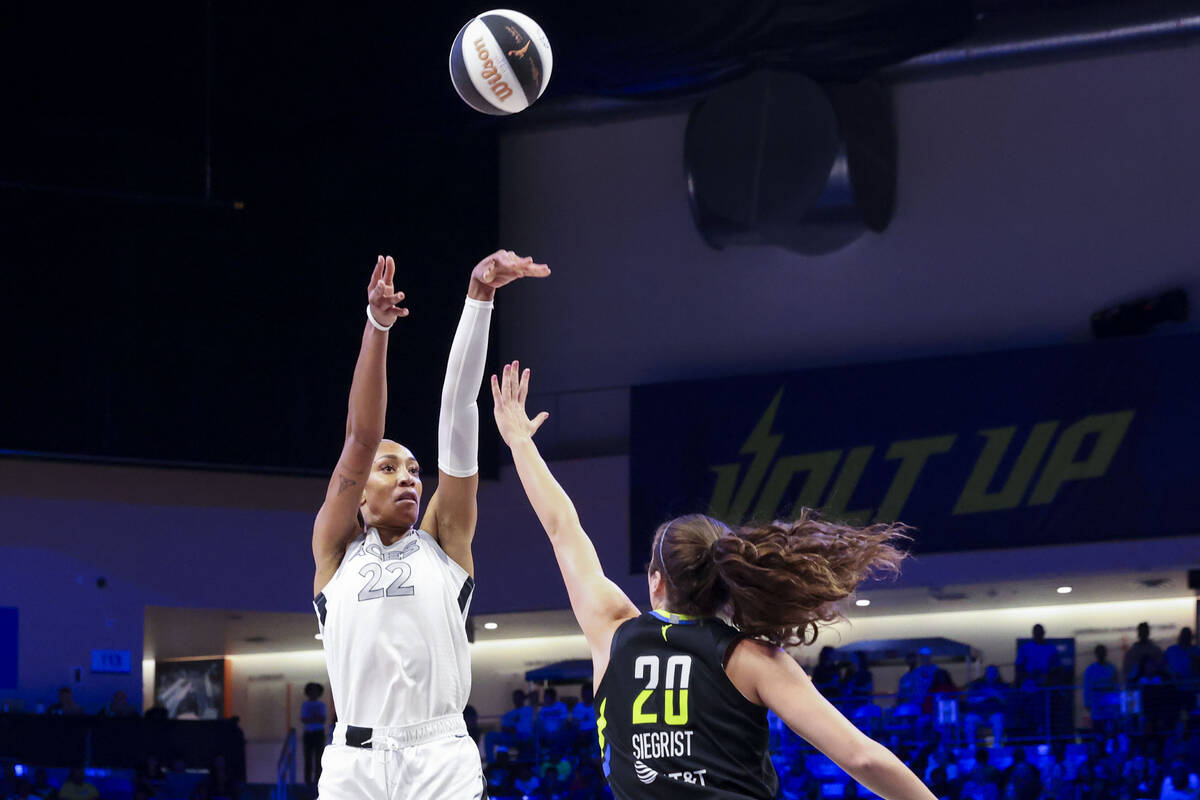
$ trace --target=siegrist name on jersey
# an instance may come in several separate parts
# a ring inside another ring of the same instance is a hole
[[[690,730],[684,731],[664,731],[637,733],[632,736],[632,751],[635,759],[686,757],[691,757],[691,743],[694,732]]]

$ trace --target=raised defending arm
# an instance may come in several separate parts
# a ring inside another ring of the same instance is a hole
[[[530,421],[525,410],[530,374],[528,369],[522,375],[518,361],[504,366],[502,382],[492,375],[491,383],[498,429],[511,450],[518,475],[534,510],[549,537],[568,592],[572,608],[589,644],[594,664],[594,680],[599,683],[607,665],[612,636],[621,622],[638,615],[638,609],[617,585],[605,576],[593,543],[583,529],[572,501],[551,473],[531,438],[549,416],[545,411]]]

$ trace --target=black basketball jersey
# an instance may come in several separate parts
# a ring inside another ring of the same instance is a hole
[[[623,623],[613,636],[609,664],[596,693],[597,729],[605,773],[616,799],[637,798],[725,800],[735,798],[775,799],[779,781],[769,757],[767,710],[748,701],[729,680],[723,666],[742,634],[720,620],[691,618],[652,611]]]

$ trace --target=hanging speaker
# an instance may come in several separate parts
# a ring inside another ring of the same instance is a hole
[[[881,232],[890,221],[894,204],[896,148],[890,99],[885,90],[875,84],[823,87],[803,75],[762,70],[720,88],[692,111],[685,135],[685,166],[692,216],[701,234],[713,248],[741,245],[771,244],[804,254],[830,253],[847,245],[867,231]]]

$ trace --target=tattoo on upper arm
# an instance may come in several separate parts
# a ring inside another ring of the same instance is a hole
[[[349,479],[340,475],[340,483],[337,492],[339,496],[353,486],[357,485],[357,481]]]

